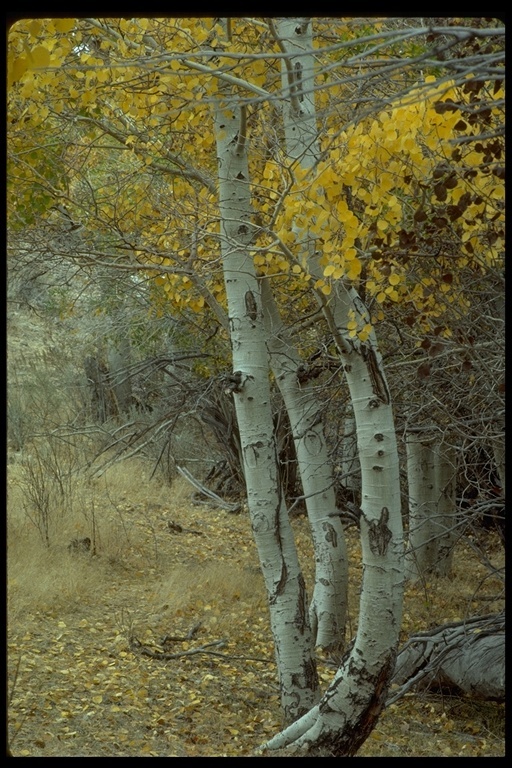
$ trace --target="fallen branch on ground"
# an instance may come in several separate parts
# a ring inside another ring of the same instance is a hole
[[[482,699],[502,701],[505,696],[505,612],[499,614],[476,617],[461,622],[448,624],[411,636],[398,654],[391,690],[386,703],[387,707],[402,697],[413,688],[425,689],[452,689]]]
[[[254,661],[266,663],[276,663],[271,659],[258,657],[244,656],[234,656],[209,649],[213,647],[224,647],[228,642],[226,638],[202,645],[195,648],[173,653],[159,650],[142,643],[133,635],[129,639],[130,649],[135,653],[159,660],[174,660],[179,658],[202,654],[212,655],[230,661]]]

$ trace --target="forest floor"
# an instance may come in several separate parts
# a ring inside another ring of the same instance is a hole
[[[172,489],[148,478],[149,468],[136,459],[113,467],[105,477],[81,489],[81,510],[72,530],[64,523],[49,550],[24,512],[20,464],[9,466],[8,564],[9,739],[13,756],[248,756],[282,727],[265,595],[247,513],[235,514],[190,502],[192,489],[179,479]],[[412,693],[385,710],[377,726],[361,750],[359,756],[451,756],[488,757],[504,755],[504,706],[457,697]],[[467,543],[460,543],[455,553],[453,577],[406,589],[403,635],[462,617],[501,609],[500,584],[486,572]],[[356,629],[360,554],[356,529],[348,530],[353,586],[349,632]],[[311,583],[312,559],[307,520],[300,516],[293,521],[306,578]],[[94,509],[97,554],[70,553],[67,548],[70,537],[90,535]],[[499,566],[503,550],[493,536],[486,537],[487,556]],[[331,665],[319,663],[321,686],[327,686],[334,672]],[[142,649],[175,657],[163,659],[141,653]]]
[[[99,477],[82,469],[88,462],[75,455],[72,440],[48,441],[57,419],[62,397],[76,394],[62,385],[66,364],[75,377],[76,365],[65,323],[43,324],[33,313],[11,312],[8,325],[9,419],[10,450],[7,478],[7,544],[8,740],[13,756],[57,757],[72,756],[250,756],[282,726],[266,598],[247,511],[236,514],[191,502],[193,489],[178,477],[171,486],[152,472],[153,464],[136,457],[116,464]],[[504,755],[504,705],[453,696],[412,692],[386,709],[359,756],[428,757],[440,756],[497,757]],[[485,568],[471,541],[461,539],[455,551],[452,577],[406,588],[402,638],[439,624],[503,609],[503,584]],[[351,595],[348,637],[354,636],[357,623],[361,559],[357,529],[347,530],[351,572]],[[314,562],[306,518],[295,517],[293,523],[304,574],[311,594]],[[496,567],[503,567],[503,549],[497,538],[488,533],[482,541],[486,557]],[[96,553],[69,552],[71,539],[88,536],[94,540]],[[335,672],[332,665],[321,659],[318,665],[321,686],[326,688]],[[51,544],[47,548],[40,533],[47,522]]]

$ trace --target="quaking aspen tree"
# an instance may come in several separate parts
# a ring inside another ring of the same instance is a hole
[[[378,720],[393,670],[401,622],[404,568],[398,451],[391,394],[379,343],[379,325],[403,307],[407,327],[448,340],[450,310],[469,311],[468,273],[475,283],[503,265],[504,205],[502,121],[504,109],[502,24],[469,19],[422,26],[378,18],[367,24],[345,19],[82,18],[21,20],[9,31],[9,226],[13,236],[39,229],[53,255],[88,269],[124,270],[148,280],[168,310],[188,319],[210,313],[231,346],[229,395],[235,402],[251,520],[267,590],[283,711],[288,726],[265,745],[269,749],[292,746],[318,755],[354,755]],[[314,646],[337,649],[343,642],[348,571],[323,426],[324,410],[315,402],[314,377],[307,363],[321,336],[328,335],[349,393],[355,425],[361,480],[360,524],[363,565],[357,632],[323,694],[317,685]],[[279,479],[270,407],[272,370],[289,414],[318,563],[312,601],[308,600]],[[64,201],[72,221],[82,225],[77,239],[56,238],[55,206]]]

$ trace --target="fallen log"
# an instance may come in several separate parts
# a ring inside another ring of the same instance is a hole
[[[398,654],[390,691],[386,705],[392,704],[413,688],[417,690],[446,690],[466,694],[479,699],[505,701],[505,617],[504,613],[471,618],[461,622],[443,625],[426,632],[418,633],[410,637]]]

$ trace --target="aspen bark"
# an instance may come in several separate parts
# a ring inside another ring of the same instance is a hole
[[[323,426],[322,406],[307,380],[300,381],[302,361],[281,319],[268,282],[264,280],[262,284],[263,308],[272,369],[286,407],[290,422],[315,553],[315,585],[309,613],[316,646],[332,652],[341,650],[343,645],[348,596],[348,564],[344,533],[336,505],[333,468],[329,456]]]
[[[361,473],[361,516],[360,520],[363,572],[358,628],[354,643],[319,703],[308,713],[264,745],[272,750],[289,745],[307,749],[314,755],[353,756],[374,727],[385,701],[389,683],[394,667],[402,614],[403,584],[403,535],[400,502],[399,463],[391,400],[374,331],[364,343],[351,337],[347,331],[349,319],[354,316],[364,324],[368,321],[366,309],[354,288],[339,280],[328,299],[318,297],[341,358],[353,406]],[[289,108],[285,110],[285,131],[290,155],[300,160],[304,167],[313,167],[314,108],[311,104],[314,80],[314,62],[310,23],[304,19],[286,19],[278,23],[277,30],[282,49],[293,55],[287,59],[285,77],[292,83],[290,73],[299,70],[295,65],[300,62],[302,97],[291,89]],[[309,272],[316,277],[323,276],[314,239],[305,237],[303,241],[309,252]]]
[[[318,683],[307,606],[306,588],[300,568],[293,535],[280,485],[270,400],[269,368],[259,284],[248,246],[252,236],[249,176],[243,111],[234,99],[216,103],[215,116],[218,168],[221,245],[232,351],[233,373],[229,388],[234,399],[239,429],[250,517],[267,591],[284,717],[288,722],[308,711],[318,698]]]

